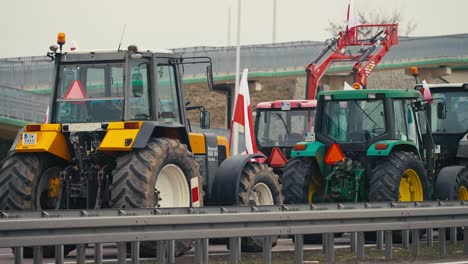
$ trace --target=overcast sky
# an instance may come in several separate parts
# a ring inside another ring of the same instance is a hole
[[[228,10],[231,5],[231,46],[236,44],[236,36],[237,0],[73,0],[3,0],[0,16],[0,32],[1,40],[0,58],[21,56],[44,55],[50,45],[55,43],[57,32],[66,32],[69,44],[72,39],[77,43],[79,49],[117,49],[124,24],[126,28],[122,43],[123,48],[132,43],[145,48],[174,48],[198,46],[226,46],[228,42]],[[420,36],[468,33],[468,24],[466,20],[468,9],[468,0],[355,0],[360,11],[376,12],[385,15],[390,15],[395,9],[401,13],[403,26],[410,20],[418,26],[410,36]],[[341,21],[345,19],[348,0],[277,0],[278,5],[277,22],[277,42],[309,40],[322,41],[331,36],[326,30],[331,21]],[[242,0],[242,12],[241,45],[272,43],[273,0]]]

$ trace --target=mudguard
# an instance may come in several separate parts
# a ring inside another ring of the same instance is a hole
[[[25,129],[23,126],[18,132],[9,150],[9,152],[14,152],[19,141],[23,132],[25,131]]]
[[[219,205],[234,205],[238,203],[239,196],[238,198],[240,180],[244,166],[252,159],[255,158],[265,158],[265,156],[261,154],[248,154],[246,155],[242,154],[232,156],[223,161],[216,172],[213,185],[211,194],[207,193],[208,200],[204,204]]]
[[[386,156],[390,155],[390,154],[394,148],[397,149],[397,148],[401,149],[404,148],[404,149],[413,151],[414,153],[418,153],[416,144],[410,141],[394,140],[381,140],[369,146],[368,150],[367,151],[367,156]],[[377,144],[386,145],[388,146],[386,148],[381,150],[376,148]]]

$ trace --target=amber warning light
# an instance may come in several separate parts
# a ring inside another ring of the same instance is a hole
[[[65,33],[61,32],[59,34],[58,32],[57,39],[57,44],[61,45],[61,46],[65,44],[66,42],[66,38]]]

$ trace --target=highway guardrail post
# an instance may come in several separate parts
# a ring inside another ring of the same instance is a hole
[[[64,262],[64,245],[56,245],[55,248],[55,263],[58,264],[63,264]]]
[[[419,251],[419,243],[420,233],[419,229],[413,229],[412,231],[411,229],[412,247],[412,256],[415,257],[419,256],[420,252]]]
[[[118,249],[117,258],[117,263],[120,264],[125,264],[126,262],[126,243],[124,242],[118,242],[117,245],[117,251]]]
[[[132,242],[131,243],[131,256],[132,264],[137,264],[139,263],[140,247],[140,242],[138,241],[134,241]]]
[[[434,231],[432,228],[428,228],[427,230],[426,228],[426,246],[429,247],[433,247],[433,239],[434,233],[433,235]]]
[[[386,231],[384,236],[385,240],[385,259],[388,260],[392,259],[392,237],[393,233],[392,230],[388,230]]]
[[[383,250],[384,248],[384,231],[377,231],[376,238],[376,248],[380,250]]]
[[[103,247],[102,243],[96,243],[94,246],[94,263],[97,264],[101,264],[103,261]]]
[[[272,261],[272,236],[267,236],[263,237],[263,263],[270,264]]]
[[[303,235],[299,235],[301,234],[297,235],[294,235],[294,241],[295,259],[295,264],[303,264],[303,259],[304,255],[303,250]],[[467,241],[466,239],[465,241]]]
[[[240,248],[241,238],[239,237],[231,237],[229,238],[230,254],[230,263],[233,264],[239,264],[241,259],[241,252]]]
[[[13,249],[14,257],[15,260],[14,261],[15,264],[22,264],[23,262],[23,247],[17,247]],[[466,242],[466,239],[465,240]]]
[[[439,228],[439,255],[441,256],[445,256],[446,254],[446,228]]]

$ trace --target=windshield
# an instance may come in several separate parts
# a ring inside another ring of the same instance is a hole
[[[339,142],[364,142],[383,134],[386,132],[384,105],[383,100],[349,100],[345,101],[324,101],[324,112],[321,129],[321,133]]]
[[[60,123],[69,122],[87,122],[122,121],[124,118],[124,90],[125,84],[124,79],[124,63],[95,63],[93,64],[74,64],[61,65],[59,69],[59,79],[56,98],[55,121]],[[130,100],[130,119],[137,120],[145,120],[150,118],[148,98],[149,98],[148,87],[148,63],[139,61],[131,61]]]
[[[262,147],[283,146],[293,146],[298,142],[305,140],[304,134],[306,133],[313,132],[315,113],[315,109],[310,109],[306,110],[293,110],[289,111],[273,110],[265,110],[261,111],[257,110],[257,144]]]
[[[448,92],[446,93],[433,93],[433,99],[439,98],[444,100],[446,105],[447,115],[447,119],[439,119],[437,116],[437,110],[438,104],[440,104],[442,100],[435,100],[431,107],[432,133],[465,133],[468,129],[468,92]]]
[[[123,64],[119,63],[101,63],[103,64],[83,65],[61,65],[59,71],[59,82],[57,91],[56,110],[56,122],[82,122],[116,120],[122,120],[123,110],[124,91],[123,72]]]

